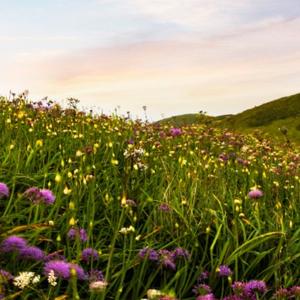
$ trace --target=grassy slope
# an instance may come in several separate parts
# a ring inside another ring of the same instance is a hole
[[[300,94],[296,94],[288,97],[281,98],[247,110],[239,114],[219,117],[204,117],[200,118],[198,114],[190,114],[172,117],[167,119],[162,120],[162,122],[167,122],[177,126],[202,122],[214,122],[215,125],[245,132],[250,132],[257,129],[277,139],[281,140],[285,137],[280,133],[279,129],[284,127],[288,129],[288,137],[293,141],[300,143]]]

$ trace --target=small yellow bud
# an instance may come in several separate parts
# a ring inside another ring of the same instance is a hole
[[[38,147],[38,148],[43,146],[43,140],[40,139],[36,141],[36,147]]]
[[[69,209],[74,210],[75,208],[75,204],[72,200],[69,204]]]
[[[56,239],[57,242],[60,242],[61,241],[61,237],[59,233]]]
[[[56,183],[60,183],[62,180],[62,176],[61,175],[57,173],[55,177],[55,181]]]
[[[66,186],[65,187],[63,193],[66,195],[70,194],[72,190],[70,189]]]
[[[76,222],[74,218],[72,217],[69,221],[69,225],[72,226],[74,226]]]
[[[70,271],[71,276],[75,277],[77,274],[77,273],[75,268],[71,268]]]

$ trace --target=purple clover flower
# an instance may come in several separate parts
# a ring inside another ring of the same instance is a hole
[[[40,189],[36,187],[30,187],[32,188],[28,188],[24,193],[25,197],[26,197],[31,201],[36,204],[43,203],[47,205],[50,205],[54,203],[55,201],[55,197],[50,189]]]
[[[82,251],[81,258],[84,262],[88,263],[89,262],[94,261],[99,259],[99,255],[97,251],[98,250],[96,250],[92,248],[87,248]]]
[[[151,248],[146,247],[142,249],[139,252],[138,256],[142,259],[147,259],[151,261],[157,261],[159,260],[159,256],[158,252]]]
[[[263,196],[263,192],[259,189],[255,189],[251,190],[248,194],[248,197],[251,199],[257,199],[262,197]]]
[[[218,269],[219,276],[222,277],[228,277],[232,275],[232,272],[230,268],[226,265],[220,265]]]
[[[47,189],[41,189],[40,192],[41,196],[43,200],[44,204],[49,205],[54,203],[55,201],[55,197],[51,190]]]
[[[171,128],[170,131],[171,136],[175,137],[181,135],[182,134],[182,130],[179,128]]]
[[[85,280],[87,279],[87,275],[84,271],[79,265],[66,262],[66,261],[57,260],[53,260],[46,263],[45,262],[44,269],[44,273],[47,277],[51,270],[54,272],[55,276],[62,279],[69,280],[71,277],[71,269],[73,269],[76,271],[76,275],[79,280]]]
[[[14,251],[19,251],[23,248],[27,246],[27,241],[23,238],[13,235],[14,236],[10,236],[1,242],[1,247],[0,247],[2,252],[6,253]]]
[[[65,261],[59,260],[54,260],[46,263],[45,262],[44,269],[44,275],[47,276],[52,271],[54,272],[55,276],[59,278],[68,280],[70,277],[70,270],[69,263]]]
[[[0,199],[4,197],[8,197],[9,195],[9,190],[8,186],[4,183],[0,182]]]
[[[159,250],[160,261],[163,267],[164,267],[171,270],[176,270],[176,265],[174,260],[172,256],[172,252],[168,251],[170,250],[161,249],[163,250]]]
[[[264,281],[260,280],[252,280],[246,283],[245,284],[244,293],[249,297],[253,296],[254,295],[258,292],[261,293],[265,293],[267,289],[266,284]]]
[[[86,231],[82,228],[71,228],[68,232],[67,236],[68,236],[69,239],[74,240],[77,238],[78,238],[83,242],[87,241],[88,237]]]
[[[39,188],[35,187],[30,187],[32,188],[28,188],[24,193],[24,196],[28,198],[31,201],[36,204],[41,202],[41,197],[40,193]]]
[[[41,261],[44,259],[45,255],[43,251],[39,248],[34,246],[25,246],[19,250],[19,257],[23,259],[25,259],[37,261]]]

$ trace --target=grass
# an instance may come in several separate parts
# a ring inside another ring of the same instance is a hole
[[[9,196],[2,195],[0,203],[2,214],[0,218],[0,267],[16,277],[21,272],[32,272],[41,276],[39,283],[29,283],[22,290],[4,276],[0,276],[0,292],[10,299],[109,299],[136,300],[144,298],[152,299],[149,290],[156,289],[162,294],[155,299],[175,299],[189,300],[198,297],[191,291],[197,283],[207,283],[216,297],[221,299],[234,293],[232,284],[237,281],[261,280],[267,284],[267,290],[251,294],[252,299],[270,299],[275,292],[282,287],[290,288],[299,285],[300,242],[299,217],[299,153],[289,145],[278,146],[259,135],[243,135],[212,127],[208,124],[183,126],[175,135],[169,125],[143,123],[114,116],[94,116],[79,112],[75,109],[63,110],[56,104],[49,106],[31,104],[27,99],[19,98],[11,102],[3,98],[0,102],[0,181],[9,187]],[[50,286],[45,273],[45,265],[50,255],[57,259],[63,258],[69,263],[80,265],[86,274],[94,269],[102,270],[104,278],[81,280],[71,266],[68,280],[56,272],[57,286]],[[28,245],[39,247],[46,254],[43,259],[28,258],[20,248],[7,252],[4,247],[6,239],[14,234],[27,240]],[[43,203],[43,198],[30,198],[25,191],[32,187],[51,190],[55,197],[55,202],[48,205]],[[99,254],[99,260],[82,261],[82,250],[93,247]],[[248,193],[253,187],[263,191],[263,196],[257,200],[249,198]],[[232,274],[221,278],[218,268],[223,265],[230,267]],[[102,282],[102,289],[95,289],[88,285],[95,281]],[[84,229],[87,237],[83,240],[78,229]],[[290,297],[297,294],[296,288],[288,290]],[[200,278],[204,271],[210,272],[206,280]],[[79,233],[70,238],[70,228]],[[240,299],[251,299],[246,294]],[[150,257],[150,248],[154,256]]]

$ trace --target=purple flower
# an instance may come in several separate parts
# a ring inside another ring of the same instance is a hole
[[[86,231],[82,228],[71,228],[68,233],[68,235],[67,233],[68,237],[72,240],[76,240],[74,239],[78,238],[82,241],[84,242],[87,241],[88,237]]]
[[[81,228],[79,231],[79,236],[81,241],[87,241],[88,239],[88,238],[87,234],[85,230]]]
[[[87,248],[83,250],[81,255],[81,259],[87,263],[92,261],[97,260],[99,259],[99,255],[97,251],[98,250],[96,250],[92,248]]]
[[[89,272],[88,277],[90,282],[99,281],[104,281],[104,276],[102,271],[94,269],[93,269]]]
[[[40,192],[40,194],[42,198],[44,203],[47,205],[53,204],[55,201],[55,197],[52,192],[51,190],[47,189],[41,189]]]
[[[224,265],[220,265],[218,269],[219,276],[222,277],[228,277],[232,275],[232,271],[231,270],[228,266]]]
[[[182,130],[179,128],[171,128],[170,131],[171,136],[175,137],[181,135],[182,134]]]
[[[189,252],[185,249],[180,247],[178,247],[173,251],[172,256],[172,257],[175,261],[176,260],[179,258],[181,258],[188,259],[190,256]]]
[[[28,188],[24,193],[25,198],[26,197],[31,201],[36,204],[40,203],[42,200],[42,199],[39,188],[35,187],[30,187],[32,188]]]
[[[45,255],[43,251],[39,248],[34,246],[25,246],[19,250],[19,254],[20,258],[25,259],[37,261],[40,261],[44,259]]]
[[[294,286],[290,288],[290,292],[292,296],[293,294],[295,297],[299,297],[300,295],[300,286]]]
[[[286,298],[290,297],[290,290],[286,288],[281,288],[277,290],[273,296],[273,298],[278,299],[288,299]]]
[[[244,294],[245,287],[246,283],[238,281],[236,281],[232,284],[232,288],[235,294],[240,296]]]
[[[163,204],[160,204],[159,209],[160,210],[164,212],[170,212],[171,210],[171,206],[170,208],[169,204],[165,203],[161,203]]]
[[[261,190],[257,189],[255,189],[251,190],[248,194],[248,197],[251,199],[257,199],[262,197],[263,196],[263,192]]]
[[[146,247],[142,249],[139,252],[138,256],[142,259],[149,259],[151,261],[158,261],[159,259],[159,254],[155,250],[151,248]]]
[[[44,269],[44,275],[47,276],[52,271],[54,272],[55,276],[59,278],[68,280],[70,277],[70,268],[69,263],[64,261],[58,260],[54,260],[46,263],[45,262]]]
[[[85,280],[87,279],[87,275],[82,268],[78,265],[59,260],[48,261],[44,266],[44,273],[47,277],[51,270],[53,271],[56,277],[67,280],[70,279],[71,275],[71,269],[73,269],[76,271],[76,275],[79,280]]]
[[[8,186],[4,183],[0,182],[0,199],[4,197],[8,197],[9,195],[9,190]]]
[[[266,284],[264,281],[258,280],[252,280],[248,282],[245,285],[244,291],[247,296],[250,297],[254,294],[258,292],[261,293],[265,293],[267,289]]]
[[[216,299],[213,293],[209,293],[209,294],[204,295],[200,295],[195,299],[198,300],[214,300]]]
[[[6,271],[2,269],[0,269],[0,284],[3,283],[7,283],[9,281],[13,280],[14,276],[13,278],[12,274],[7,271]]]
[[[207,271],[203,271],[200,275],[197,280],[198,283],[202,283],[208,279],[209,277],[209,272]]]
[[[53,204],[55,201],[55,197],[51,191],[47,189],[40,189],[36,187],[30,187],[32,188],[28,188],[24,193],[25,197],[26,197],[31,201],[36,204],[43,203],[47,205]]]
[[[174,260],[172,256],[172,254],[169,250],[161,249],[163,250],[159,250],[160,261],[163,267],[164,267],[171,270],[176,270],[176,265]]]
[[[18,251],[27,246],[27,241],[24,239],[20,237],[14,235],[12,236],[11,236],[2,241],[1,246],[1,251],[5,253],[7,253],[13,251]]]

